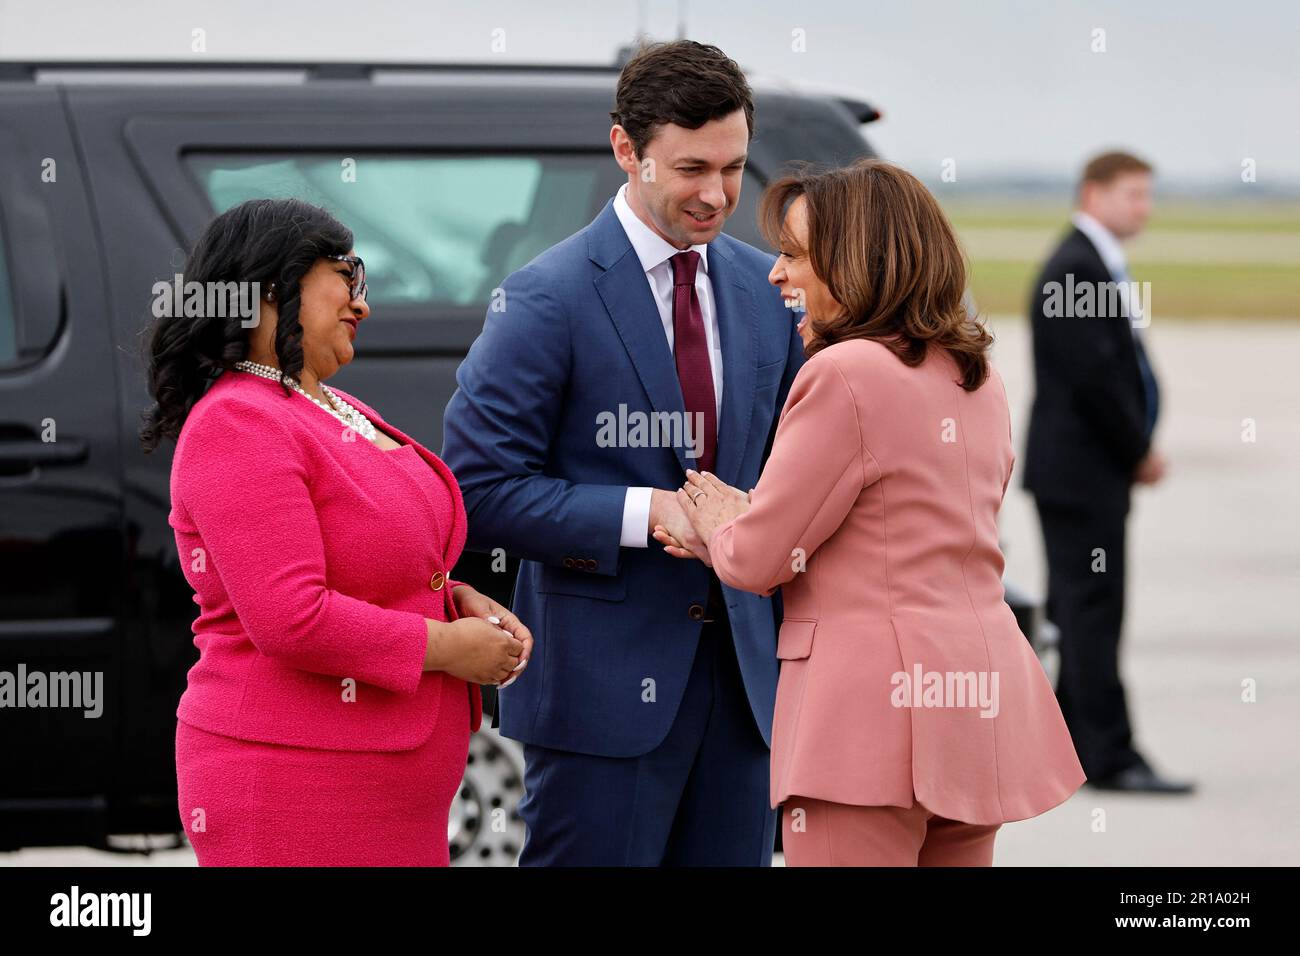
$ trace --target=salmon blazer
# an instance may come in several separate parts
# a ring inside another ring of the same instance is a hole
[[[1085,779],[1050,683],[1005,600],[996,519],[1015,463],[1004,384],[995,369],[974,393],[961,388],[957,366],[945,351],[931,348],[921,366],[911,369],[879,342],[851,339],[816,352],[797,375],[780,418],[770,458],[752,495],[750,509],[716,529],[709,545],[715,570],[726,584],[765,595],[781,587],[786,615],[778,636],[779,675],[772,739],[771,805],[799,795],[848,804],[910,806],[917,800],[940,817],[990,825],[1034,816],[1064,801]]]

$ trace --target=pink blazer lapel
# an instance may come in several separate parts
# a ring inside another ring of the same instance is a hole
[[[456,560],[463,551],[467,533],[467,518],[460,489],[451,471],[439,457],[395,426],[388,423],[372,408],[345,394],[344,398],[368,416],[374,424],[399,442],[411,445],[441,477],[451,492],[453,500],[453,526],[448,536],[447,546],[443,554],[444,567],[449,577]],[[468,683],[467,687],[470,703],[470,733],[476,733],[481,728],[483,712],[481,690],[478,684]],[[457,615],[454,601],[448,587],[446,601],[449,620],[454,620]]]
[[[464,549],[467,533],[467,518],[461,492],[452,472],[438,456],[395,426],[389,423],[374,409],[341,389],[331,386],[335,392],[363,413],[379,428],[401,443],[411,445],[441,477],[451,492],[453,500],[453,523],[448,536],[446,549],[443,554],[445,569],[449,572]]]

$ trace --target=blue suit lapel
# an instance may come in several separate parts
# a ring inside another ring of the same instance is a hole
[[[595,287],[626,348],[654,411],[684,415],[684,403],[674,360],[644,271],[613,208],[611,199],[588,229],[588,257],[605,271],[595,279]],[[747,444],[756,380],[757,348],[753,292],[722,243],[710,243],[708,271],[716,309],[723,356],[723,393],[715,473],[728,484],[736,481]],[[696,462],[685,455],[686,448],[674,448],[681,469],[696,468]]]
[[[616,214],[611,199],[589,228],[588,245],[589,258],[605,270],[595,281],[595,287],[634,365],[654,411],[685,416],[684,403],[674,361],[646,275]],[[684,446],[673,449],[683,471],[694,463],[686,457]]]
[[[757,360],[757,328],[754,322],[756,311],[753,291],[720,241],[709,245],[709,277],[714,297],[723,356],[723,394],[716,461],[716,473],[723,481],[735,485],[748,442],[755,392]]]

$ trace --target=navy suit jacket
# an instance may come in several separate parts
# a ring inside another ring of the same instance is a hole
[[[443,458],[459,482],[469,519],[468,548],[490,552],[498,548],[522,559],[512,607],[536,638],[531,663],[500,697],[501,733],[525,743],[603,756],[634,757],[657,747],[673,723],[693,662],[702,624],[688,613],[692,605],[707,605],[710,570],[698,561],[671,558],[651,539],[647,548],[620,548],[625,491],[629,485],[676,489],[693,463],[682,443],[649,445],[654,429],[629,430],[626,442],[608,443],[610,415],[634,426],[639,416],[685,411],[675,364],[646,275],[610,201],[592,223],[508,277],[487,314],[484,328],[457,372],[458,388],[445,409]],[[718,319],[724,368],[715,475],[746,491],[756,484],[792,380],[805,359],[793,316],[766,280],[774,258],[724,234],[709,244],[708,269]],[[739,664],[755,722],[769,746],[778,670],[776,643],[779,608],[771,599],[723,587]]]
[[[1029,306],[1035,374],[1035,393],[1030,414],[1022,478],[1023,486],[1041,502],[1127,514],[1134,469],[1150,449],[1151,438],[1146,429],[1146,399],[1132,327],[1127,313],[1086,317],[1048,315],[1049,286],[1102,289],[1114,281],[1095,246],[1081,230],[1072,227],[1043,268],[1034,285]]]

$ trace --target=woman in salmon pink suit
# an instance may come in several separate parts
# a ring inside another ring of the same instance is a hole
[[[170,515],[181,563],[200,613],[192,628],[199,655],[177,709],[176,754],[179,815],[201,865],[448,865],[447,814],[465,770],[469,736],[481,722],[479,684],[505,682],[526,665],[533,644],[529,630],[503,608],[450,575],[466,539],[466,517],[456,480],[437,456],[388,423],[371,407],[323,382],[351,360],[358,326],[368,314],[363,262],[352,251],[352,233],[322,210],[294,200],[252,200],[218,216],[201,237],[185,266],[185,282],[257,284],[256,314],[164,316],[152,332],[149,380],[154,400],[140,435],[147,450],[175,438]]]
[[[789,865],[991,865],[995,835],[1002,824],[1039,815],[1067,799],[1086,779],[1049,683],[1004,598],[996,518],[1015,463],[1007,400],[1000,376],[986,358],[991,338],[964,305],[965,269],[959,245],[935,200],[913,176],[881,161],[867,160],[845,169],[789,177],[771,186],[762,204],[765,230],[781,252],[769,278],[791,305],[806,311],[799,327],[809,357],[793,383],[761,479],[749,494],[692,471],[678,497],[708,550],[696,556],[662,530],[655,535],[676,557],[708,559],[724,583],[763,595],[782,589],[785,614],[775,651],[780,663],[771,754],[771,806],[783,805],[783,847]]]

